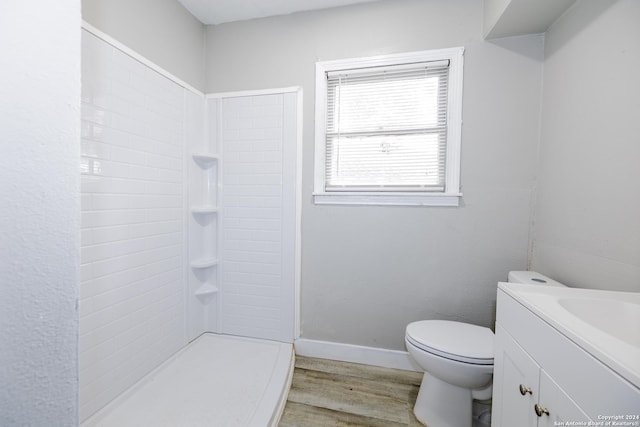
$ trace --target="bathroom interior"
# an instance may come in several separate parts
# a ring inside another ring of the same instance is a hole
[[[508,353],[517,347],[542,366],[539,382],[559,383],[564,397],[582,409],[562,420],[605,422],[623,414],[630,425],[640,425],[640,300],[640,83],[640,2],[636,0],[369,0],[313,2],[315,6],[276,12],[258,2],[244,2],[245,7],[207,8],[202,0],[79,0],[60,2],[10,0],[0,15],[5,80],[1,87],[2,171],[0,345],[0,426],[142,425],[278,425],[296,355],[420,371],[405,342],[406,326],[426,319],[468,324],[496,331],[495,349]],[[464,51],[459,190],[456,206],[320,203],[316,193],[316,62],[463,47]],[[510,271],[534,271],[563,284],[541,296],[524,285],[506,285]],[[577,315],[603,314],[615,326],[590,329],[554,307],[570,298],[599,299],[594,306],[563,305]],[[175,389],[214,412],[179,419],[181,410],[139,411],[145,404],[173,408]],[[508,374],[493,372],[493,426],[507,426],[520,415],[497,413],[512,402],[498,385]],[[588,392],[561,374],[571,362],[597,373]],[[540,351],[504,338],[530,330],[541,334]],[[553,326],[553,332],[526,326],[531,312]],[[538,401],[532,425],[554,425]],[[553,350],[566,345],[561,336],[578,345],[561,357]],[[214,389],[224,380],[249,387]],[[180,361],[195,368],[187,373],[171,364]],[[495,353],[495,367],[507,359]]]

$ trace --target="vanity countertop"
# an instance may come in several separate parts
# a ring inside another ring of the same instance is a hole
[[[499,283],[499,288],[597,359],[631,383],[640,389],[640,293],[611,291],[512,283]]]

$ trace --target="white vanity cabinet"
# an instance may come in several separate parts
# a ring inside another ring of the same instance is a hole
[[[498,293],[495,343],[492,427],[519,427],[585,425],[605,425],[606,417],[617,415],[632,416],[640,412],[640,390],[578,346],[503,290],[499,289]]]
[[[576,421],[590,421],[589,417],[572,400],[527,353],[501,326],[497,324],[496,329],[493,409],[493,426],[516,426],[529,427],[558,425],[559,422]]]
[[[538,418],[538,426],[544,427],[557,426],[567,426],[571,422],[585,422],[592,421],[561,387],[542,369],[540,371],[540,386],[539,384],[540,396],[536,405],[533,410]]]

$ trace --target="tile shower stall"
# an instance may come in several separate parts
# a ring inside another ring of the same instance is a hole
[[[295,90],[267,91],[261,94],[204,95],[158,72],[128,54],[115,43],[83,29],[82,64],[82,173],[80,324],[80,419],[87,419],[205,332],[292,343],[296,332],[297,217],[298,118],[299,95]]]

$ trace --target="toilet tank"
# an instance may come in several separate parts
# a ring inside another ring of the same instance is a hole
[[[556,286],[565,287],[566,285],[556,281],[536,272],[532,271],[510,271],[508,274],[508,282],[512,283],[531,284],[539,284],[551,286]]]

